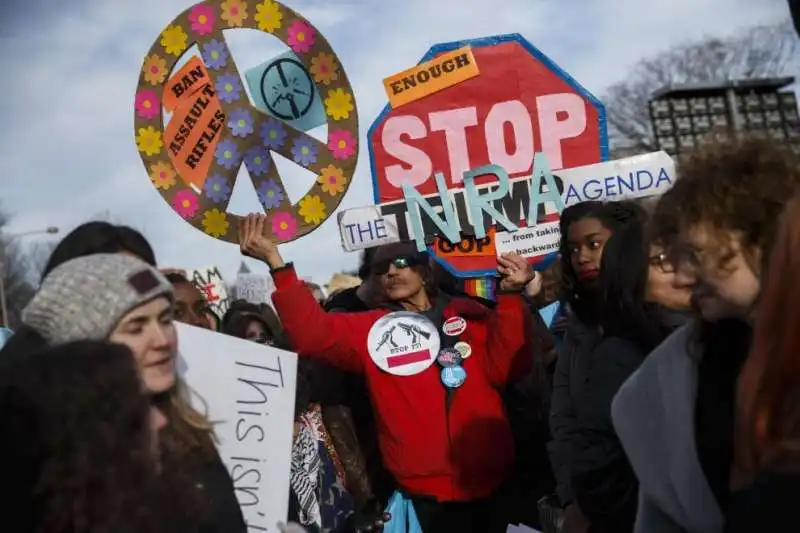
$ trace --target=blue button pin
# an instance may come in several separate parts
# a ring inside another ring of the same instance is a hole
[[[464,382],[467,376],[466,372],[462,366],[455,366],[453,367],[446,367],[441,370],[441,382],[447,387],[453,389],[460,387]]]

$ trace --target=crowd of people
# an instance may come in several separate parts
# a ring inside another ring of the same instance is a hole
[[[248,530],[229,474],[216,448],[213,422],[189,401],[189,389],[176,370],[178,321],[299,354],[287,521],[316,533],[414,530],[393,522],[392,504],[409,507],[418,532],[504,533],[509,524],[522,524],[551,533],[737,533],[798,531],[791,509],[800,488],[800,380],[798,310],[800,287],[793,278],[800,265],[800,159],[791,151],[761,139],[703,145],[681,164],[675,186],[655,201],[585,202],[569,206],[561,215],[559,260],[540,273],[517,254],[499,256],[496,297],[491,301],[468,295],[462,285],[410,242],[367,249],[359,270],[361,284],[324,297],[296,274],[304,268],[284,261],[277,246],[265,236],[265,216],[244,216],[239,227],[241,253],[268,265],[276,287],[271,305],[236,300],[224,316],[215,316],[199,290],[178,270],[159,268],[149,242],[133,228],[93,221],[77,228],[58,244],[45,268],[38,291],[0,352],[0,470],[4,478],[3,517],[9,531],[48,533],[164,532],[243,533]],[[373,333],[400,316],[435,346],[434,361],[405,373],[377,356]],[[551,324],[538,312],[555,302],[559,308]]]

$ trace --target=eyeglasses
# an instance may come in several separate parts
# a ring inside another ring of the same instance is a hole
[[[659,268],[662,272],[667,273],[674,273],[676,270],[674,263],[670,259],[665,253],[661,253],[656,255],[649,258],[649,263],[651,266]]]
[[[373,272],[377,275],[386,275],[389,271],[392,264],[398,269],[404,269],[420,265],[421,263],[418,258],[411,256],[398,256],[398,257],[391,259],[374,263],[373,266]]]

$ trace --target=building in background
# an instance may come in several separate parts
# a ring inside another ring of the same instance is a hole
[[[657,147],[674,156],[692,151],[703,139],[713,138],[722,139],[740,134],[761,135],[790,144],[800,153],[800,118],[798,114],[796,94],[791,90],[783,90],[795,82],[793,77],[741,80],[710,84],[683,85],[665,88],[655,93],[650,102],[650,114]]]

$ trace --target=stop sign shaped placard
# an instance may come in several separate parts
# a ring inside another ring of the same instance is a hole
[[[478,76],[392,109],[388,104],[371,126],[368,135],[374,199],[386,217],[395,219],[401,238],[408,238],[409,233],[404,206],[403,184],[411,185],[423,196],[438,197],[434,174],[443,173],[448,189],[462,189],[464,172],[483,165],[495,164],[504,168],[512,178],[530,175],[535,152],[543,152],[553,170],[591,164],[609,159],[604,106],[596,98],[551,60],[518,34],[507,35],[434,45],[419,63],[432,60],[443,54],[465,47],[470,47],[479,71]],[[495,273],[496,257],[475,247],[476,254],[436,254],[444,266],[460,277],[476,277]],[[469,232],[463,209],[456,205],[462,230]],[[475,180],[480,184],[494,179],[488,176]],[[518,213],[506,213],[513,220],[519,222]],[[522,190],[512,187],[512,195]],[[396,87],[402,89],[405,84],[397,82]]]

